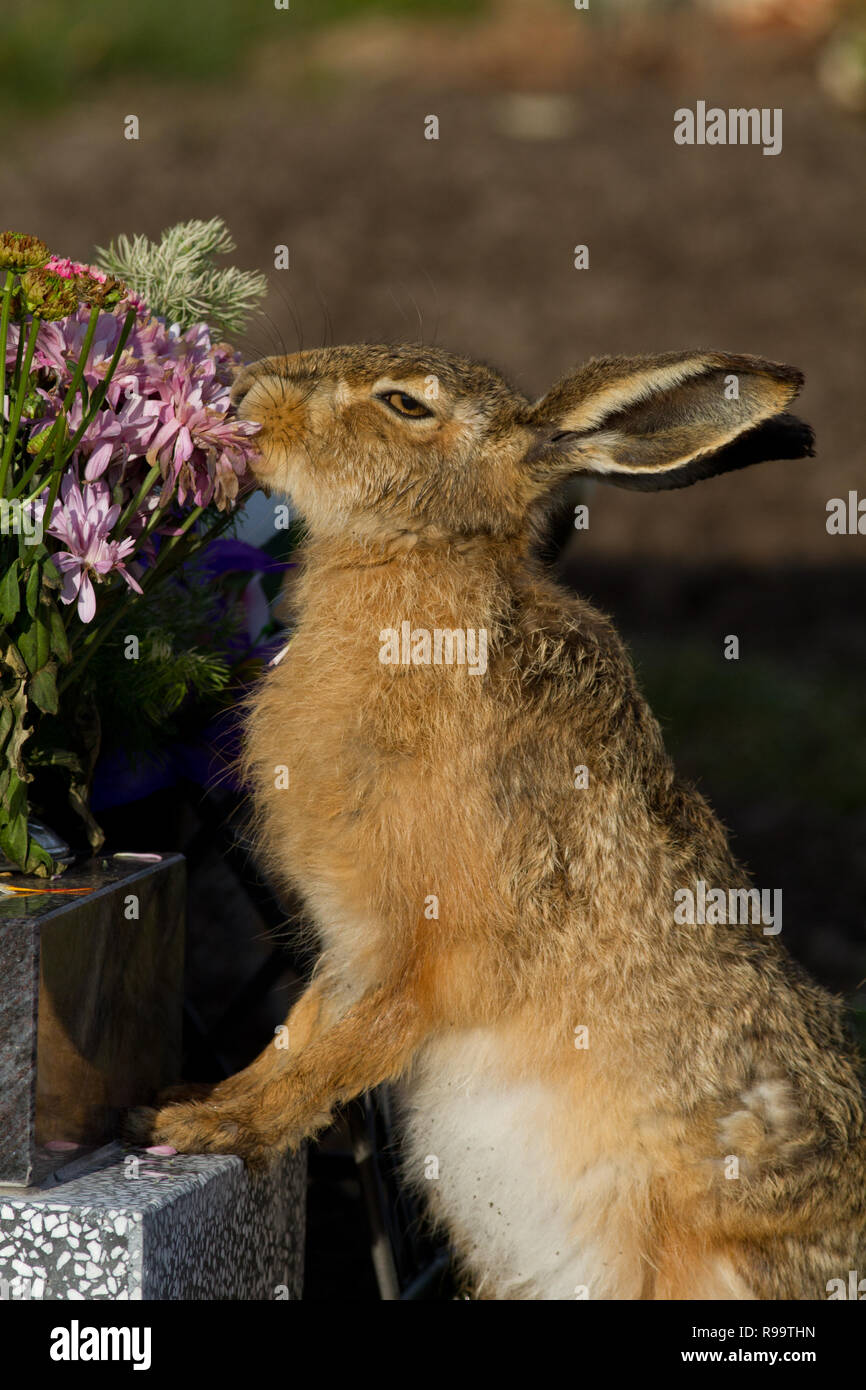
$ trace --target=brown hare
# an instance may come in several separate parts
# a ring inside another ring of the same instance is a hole
[[[321,950],[313,982],[287,1018],[287,1048],[271,1044],[251,1066],[201,1097],[138,1113],[137,1133],[185,1151],[234,1152],[259,1165],[326,1126],[336,1105],[384,1081],[400,1081],[407,1180],[422,1190],[479,1297],[499,1299],[826,1299],[829,1281],[866,1273],[866,1138],[863,1094],[838,1004],[799,970],[756,905],[719,823],[698,792],[677,780],[622,643],[606,617],[560,588],[532,557],[540,521],[558,480],[578,473],[637,488],[672,488],[763,460],[810,454],[811,430],[785,411],[803,381],[796,369],[751,357],[699,351],[592,361],[531,404],[487,366],[429,348],[351,346],[263,360],[241,372],[234,391],[242,416],[262,423],[259,477],[263,487],[290,495],[310,529],[294,601],[297,633],[252,699],[245,753],[261,855],[274,881],[299,889]],[[687,892],[745,910],[682,918]]]

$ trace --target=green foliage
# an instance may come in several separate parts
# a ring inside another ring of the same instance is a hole
[[[101,367],[98,384],[89,390],[83,375],[108,291],[84,270],[72,277],[53,276],[77,305],[79,296],[91,306],[83,338],[65,359],[69,377],[55,383],[57,419],[36,441],[28,438],[26,406],[39,371],[34,349],[44,318],[67,318],[70,305],[28,300],[49,250],[36,238],[7,231],[0,238],[0,398],[8,403],[0,415],[0,850],[20,871],[46,874],[58,867],[29,834],[31,811],[51,821],[69,805],[85,826],[93,850],[104,838],[87,805],[103,731],[127,750],[154,750],[172,733],[173,720],[190,696],[201,703],[216,698],[229,682],[229,661],[214,651],[213,632],[226,639],[232,630],[228,595],[236,581],[199,576],[197,600],[178,576],[179,569],[233,522],[228,493],[208,505],[181,504],[166,479],[158,498],[160,463],[149,457],[144,475],[116,485],[117,515],[108,511],[108,489],[102,499],[61,492],[62,481],[78,476],[77,444],[103,410],[106,394],[137,315],[128,307],[110,361]],[[101,253],[156,310],[185,328],[203,320],[218,331],[237,329],[264,292],[264,276],[213,267],[211,257],[233,250],[233,241],[220,218],[171,227],[156,246],[140,236]],[[115,551],[133,518],[161,543],[133,588],[109,581],[94,604],[92,590],[81,591],[92,607],[59,610],[60,573],[52,558],[59,537],[68,548],[77,583],[104,582],[128,547]],[[138,627],[136,661],[119,648],[132,622]],[[162,358],[139,392],[156,394],[163,379]],[[68,505],[65,530],[52,512],[59,494]],[[24,526],[24,508],[40,508],[38,528]],[[74,403],[80,403],[80,421],[72,435],[68,418]],[[209,468],[220,463],[216,445],[206,451]],[[10,326],[17,331],[17,349],[7,354]],[[152,593],[169,579],[172,583],[163,600]],[[53,517],[49,550],[45,517]],[[224,353],[210,353],[215,371]]]
[[[114,0],[93,0],[70,5],[67,0],[27,0],[26,4],[5,6],[0,47],[0,102],[20,110],[46,107],[82,98],[110,80],[190,81],[225,79],[239,72],[252,49],[295,39],[298,31],[357,16],[361,10],[371,14],[466,16],[483,7],[482,0],[292,0],[289,11],[277,11],[272,0],[250,5],[250,0],[151,0],[145,4],[119,4]]]
[[[195,219],[175,225],[164,231],[158,244],[139,234],[132,238],[122,235],[107,248],[96,248],[100,268],[121,279],[144,299],[153,312],[180,326],[183,332],[194,324],[206,321],[217,333],[228,334],[242,332],[248,316],[267,293],[267,283],[263,273],[242,271],[233,266],[218,269],[211,264],[213,256],[229,254],[236,247],[223,219],[215,217],[207,222]]]
[[[756,787],[771,787],[777,801],[823,804],[841,811],[854,810],[862,804],[862,791],[866,778],[866,747],[862,735],[862,694],[857,676],[851,671],[814,668],[765,656],[749,658],[748,680],[742,680],[742,662],[723,660],[718,651],[695,639],[677,642],[668,633],[661,639],[634,638],[629,643],[637,664],[641,686],[663,727],[670,752],[683,773],[699,770],[701,783],[714,794],[737,800],[753,795]],[[730,756],[730,741],[717,735],[730,724],[731,710],[736,708],[736,759]],[[827,737],[828,723],[833,725],[833,739]]]
[[[158,79],[219,78],[232,72],[248,47],[270,29],[268,6],[250,6],[247,0],[194,0],[182,5],[172,0],[149,0],[149,4],[117,4],[115,0],[87,0],[86,4],[70,5],[63,0],[30,0],[26,5],[6,7],[0,56],[0,87],[5,101],[17,107],[39,107],[83,97],[107,79],[151,76]]]
[[[204,722],[222,705],[232,678],[231,662],[224,654],[214,651],[214,631],[218,630],[224,649],[240,631],[241,619],[238,609],[224,603],[216,622],[214,591],[192,573],[168,583],[139,602],[126,632],[116,631],[102,646],[91,663],[90,687],[99,710],[104,747],[121,747],[132,755],[153,754],[182,732],[182,710],[188,701],[195,701],[197,724]],[[138,639],[138,659],[128,658],[130,634]]]
[[[55,601],[59,578],[43,546],[28,547],[9,536],[4,541],[2,559],[3,581],[0,585],[0,851],[25,872],[45,876],[55,869],[51,857],[28,833],[29,785],[33,780],[33,754],[26,746],[42,716],[54,716],[58,707],[57,675],[59,667],[70,659],[63,624]],[[68,772],[67,785],[81,772],[73,749],[63,750]]]

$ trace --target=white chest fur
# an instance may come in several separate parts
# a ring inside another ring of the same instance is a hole
[[[588,1133],[585,1156],[560,1150],[574,1136],[574,1119],[560,1113],[569,1097],[536,1081],[509,1080],[500,1062],[495,1034],[487,1030],[477,1030],[431,1044],[417,1061],[403,1092],[407,1177],[421,1191],[474,1276],[476,1292],[482,1297],[554,1300],[639,1297],[645,1271],[628,1218],[634,1207],[635,1177],[626,1167],[592,1156],[593,1143]]]

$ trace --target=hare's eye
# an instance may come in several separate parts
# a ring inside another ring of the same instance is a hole
[[[423,404],[410,395],[398,391],[384,392],[379,398],[398,414],[415,418],[427,418],[432,416],[432,412],[426,408]]]

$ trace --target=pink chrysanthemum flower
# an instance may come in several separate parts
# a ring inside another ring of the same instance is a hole
[[[241,356],[222,343],[213,343],[207,324],[196,324],[184,333],[153,315],[141,301],[126,290],[120,302],[99,310],[82,374],[86,395],[77,392],[64,418],[65,437],[75,437],[95,392],[105,389],[103,402],[76,443],[47,532],[66,544],[55,558],[64,577],[63,602],[77,601],[81,621],[90,622],[96,609],[93,583],[117,571],[134,589],[139,587],[122,562],[132,554],[148,566],[157,560],[162,540],[174,534],[192,505],[229,510],[255,485],[250,467],[258,425],[236,419],[230,408],[230,385]],[[26,408],[30,454],[38,452],[62,411],[62,403],[82,357],[93,314],[86,301],[64,319],[39,325],[34,361],[36,390]],[[47,268],[63,280],[90,278],[95,286],[111,282],[102,272],[76,262],[52,257]],[[136,313],[132,328],[109,379],[109,372],[129,309]],[[20,325],[9,324],[7,364],[16,362]],[[118,519],[134,498],[135,504],[120,534],[110,537]]]
[[[68,473],[61,482],[59,499],[55,502],[47,532],[64,543],[67,548],[54,553],[53,560],[63,579],[61,601],[67,604],[77,601],[78,616],[86,624],[93,619],[97,607],[93,579],[99,582],[108,574],[119,573],[130,587],[140,594],[142,588],[122,563],[136,545],[132,537],[113,542],[109,535],[122,510],[118,504],[112,505],[109,489],[101,480],[85,482],[83,488],[72,474]]]

